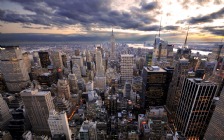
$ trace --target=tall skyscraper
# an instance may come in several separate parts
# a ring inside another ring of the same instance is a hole
[[[60,68],[62,69],[63,67],[62,55],[61,52],[53,51],[51,53],[51,57],[54,68],[57,68],[55,69]]]
[[[101,50],[97,48],[96,53],[96,75],[94,79],[94,87],[102,89],[104,89],[106,85],[106,80],[105,71],[102,61],[102,57]]]
[[[102,60],[102,56],[101,51],[97,49],[96,52],[96,76],[104,76],[105,75],[105,71]]]
[[[155,38],[154,46],[154,50],[153,54],[152,65],[156,65],[157,63],[157,62],[165,60],[163,61],[166,61],[167,57],[167,48],[168,42],[163,40],[162,38],[158,37]]]
[[[222,116],[224,116],[224,89],[223,91],[224,79],[220,85],[220,88],[218,94],[216,94],[221,96],[218,99],[217,97],[218,100],[216,104],[216,106],[210,122],[206,132],[205,135],[204,139],[207,140],[220,140],[224,139],[224,128],[223,130],[224,123],[224,119],[223,121]]]
[[[123,85],[126,81],[130,81],[131,83],[133,76],[133,62],[134,64],[133,59],[134,56],[130,54],[122,54],[121,57],[121,64],[120,62],[121,68],[121,81]]]
[[[47,52],[38,52],[40,60],[40,61],[42,68],[47,68],[49,64],[50,66],[51,63],[49,56],[49,53]]]
[[[24,89],[27,85],[29,81],[29,77],[27,69],[23,59],[22,53],[20,48],[15,46],[8,46],[4,47],[0,47],[0,68],[5,80],[7,87],[10,92],[19,92]]]
[[[58,90],[58,97],[60,98],[64,98],[68,100],[69,99],[71,95],[70,96],[70,91],[69,82],[65,79],[59,79],[57,84]]]
[[[51,110],[49,115],[48,122],[51,132],[52,138],[53,136],[59,134],[57,135],[64,134],[66,136],[66,140],[71,140],[71,131],[69,127],[67,116],[65,111],[59,112],[54,111],[56,110]]]
[[[113,29],[112,31],[111,38],[111,53],[110,58],[111,60],[115,60],[116,58],[116,49],[115,46],[116,48],[115,43],[115,38],[113,33]]]
[[[184,79],[188,76],[189,68],[189,61],[186,59],[180,59],[176,64],[174,70],[172,80],[170,84],[167,97],[167,101],[166,106],[168,110],[167,110],[169,121],[173,121],[174,116],[178,106],[179,101],[181,94],[181,90],[183,83]]]
[[[213,112],[213,109],[212,109],[216,99],[216,95],[218,90],[218,84],[212,82],[206,81],[202,81],[202,79],[196,78],[185,78],[181,92],[182,92],[179,104],[177,110],[174,123],[177,131],[181,131],[183,135],[189,139],[195,139],[202,140],[203,138],[207,128]]]
[[[31,123],[33,132],[37,134],[50,134],[50,131],[47,120],[48,120],[50,110],[54,109],[54,105],[52,99],[50,91],[39,91],[36,89],[27,89],[20,92],[25,108],[26,112],[29,118],[30,122]]]
[[[78,88],[77,83],[77,79],[75,74],[69,74],[68,77],[69,84],[70,90],[72,93],[75,93]]]
[[[165,105],[166,101],[167,94],[166,79],[167,72],[163,69],[157,66],[154,66],[150,67],[144,67],[142,76],[143,80],[142,88],[143,90],[142,94],[144,94],[141,97],[144,101],[145,102],[144,107],[148,109],[151,106],[161,106]]]
[[[10,111],[9,113],[9,108],[7,104],[3,98],[1,94],[0,95],[0,129],[3,130],[4,130],[9,122],[12,118]]]

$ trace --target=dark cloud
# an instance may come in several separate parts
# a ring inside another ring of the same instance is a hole
[[[10,0],[20,4],[26,10],[33,12],[35,14],[30,14],[24,15],[16,13],[12,11],[6,11],[0,10],[0,20],[7,22],[27,24],[37,24],[47,26],[65,27],[69,25],[76,25],[81,24],[86,30],[91,29],[92,26],[97,27],[115,27],[125,29],[134,29],[138,30],[140,28],[145,28],[153,22],[156,21],[155,17],[144,12],[142,9],[147,10],[151,10],[159,6],[157,2],[141,4],[142,8],[138,8],[134,9],[131,13],[123,11],[119,11],[111,9],[111,0],[90,0],[92,1],[86,0],[67,0],[59,1],[51,0],[41,1],[32,0],[27,2],[19,0]]]
[[[190,0],[181,0],[183,1],[179,1],[183,7],[184,9],[188,9],[191,5],[196,5],[203,6],[209,3],[209,2],[213,2],[214,4],[219,5],[223,3],[222,0],[192,0],[194,1]]]
[[[158,2],[149,2],[151,3],[142,2],[141,5],[142,6],[141,9],[143,9],[145,11],[150,11],[155,9],[159,7],[159,6]]]
[[[167,26],[165,27],[164,28],[164,29],[169,30],[178,30],[179,28],[179,26]]]
[[[224,26],[215,26],[211,27],[212,26],[208,27],[203,27],[202,29],[203,31],[207,31],[215,35],[224,36]]]
[[[224,7],[219,10],[215,12],[211,13],[207,15],[202,16],[192,17],[188,19],[184,20],[180,20],[175,23],[182,23],[187,22],[191,24],[196,24],[209,22],[213,22],[214,19],[216,19],[224,17]]]

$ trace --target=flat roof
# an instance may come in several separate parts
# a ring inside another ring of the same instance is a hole
[[[145,65],[144,69],[148,72],[165,72],[167,71],[157,66],[146,67]]]

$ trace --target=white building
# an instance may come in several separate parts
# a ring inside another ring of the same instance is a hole
[[[65,111],[59,112],[54,111],[56,110],[51,110],[49,114],[48,123],[51,133],[52,137],[53,136],[57,134],[65,134],[66,138],[66,140],[71,140],[71,136],[72,134],[70,129],[69,126],[66,113]]]
[[[59,79],[57,84],[58,90],[58,97],[67,99],[68,100],[69,99],[71,95],[70,94],[70,89],[68,81],[65,79]]]
[[[134,56],[130,54],[122,54],[121,57],[121,64],[120,62],[121,66],[121,81],[124,85],[125,81],[132,81],[133,75],[133,58]]]

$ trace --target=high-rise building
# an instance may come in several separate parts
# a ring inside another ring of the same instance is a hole
[[[133,59],[134,56],[130,54],[122,54],[121,57],[121,64],[120,62],[121,68],[121,81],[123,85],[126,81],[130,81],[131,83],[133,76],[133,62],[134,64]]]
[[[167,72],[163,69],[157,66],[152,66],[150,67],[144,67],[142,76],[143,80],[142,90],[143,88],[143,90],[141,98],[144,100],[144,106],[145,108],[149,108],[151,106],[161,106],[165,105],[166,101],[167,94],[166,79]]]
[[[101,51],[97,49],[96,52],[96,76],[101,76],[101,77],[105,75],[105,70],[103,64]]]
[[[20,48],[15,46],[8,46],[4,47],[0,47],[0,68],[5,80],[7,87],[10,92],[19,92],[24,89],[27,85],[29,81],[29,77],[27,69],[23,59],[22,52]]]
[[[76,92],[78,88],[77,83],[77,79],[75,74],[69,74],[68,77],[69,84],[70,90],[73,94],[74,93]]]
[[[115,60],[116,58],[116,53],[115,42],[115,38],[113,33],[113,29],[112,31],[111,38],[111,53],[110,58],[111,60]]]
[[[57,68],[55,69],[60,68],[62,69],[63,67],[62,55],[61,52],[53,51],[51,53],[51,57],[54,68]]]
[[[73,64],[78,64],[80,66],[78,67],[83,67],[83,60],[82,56],[72,56],[71,61],[72,59],[72,64],[75,65]]]
[[[188,76],[189,68],[189,61],[186,59],[180,59],[176,64],[174,68],[174,70],[171,83],[170,84],[168,92],[166,105],[169,121],[173,121],[174,116],[178,106],[179,101],[181,94],[181,90],[183,83],[184,79]]]
[[[106,85],[106,81],[105,70],[103,64],[101,50],[97,48],[96,51],[96,75],[94,79],[94,87],[101,89],[104,89]]]
[[[26,52],[24,53],[23,54],[23,59],[25,64],[25,68],[26,67],[28,72],[32,71],[31,70],[31,61],[29,56],[30,54]]]
[[[71,130],[70,130],[67,117],[66,112],[62,111],[63,112],[56,112],[55,110],[51,110],[49,115],[48,122],[49,127],[50,127],[52,137],[53,136],[59,134],[64,134],[66,136],[66,140],[71,140]]]
[[[10,114],[8,105],[7,104],[3,99],[2,95],[0,93],[0,129],[3,130],[5,129],[9,122],[12,118],[11,114]]]
[[[221,94],[220,95],[219,100],[217,101],[215,109],[210,122],[204,137],[205,140],[220,140],[224,139],[224,128],[223,130],[224,122],[222,118],[221,120],[221,116],[224,116],[224,89],[223,91],[224,80],[223,80],[218,93],[217,95]],[[219,93],[220,92],[222,93]]]
[[[40,61],[42,68],[47,68],[49,64],[50,66],[51,63],[49,56],[49,53],[47,52],[38,52],[40,60]]]
[[[166,61],[167,57],[167,48],[168,42],[163,40],[162,38],[158,37],[155,38],[154,46],[154,50],[153,54],[152,65],[156,65],[158,63],[156,62],[162,61]]]
[[[59,79],[57,83],[58,91],[58,97],[60,98],[64,98],[68,100],[69,99],[71,95],[70,96],[70,91],[69,82],[65,79]]]
[[[54,105],[52,99],[50,91],[39,91],[36,89],[27,89],[22,91],[21,91],[20,95],[21,93],[22,98],[25,108],[27,114],[31,123],[33,132],[37,134],[50,134],[50,131],[47,120],[48,120],[50,110],[54,109]]]
[[[4,78],[2,73],[0,71],[0,93],[5,91],[7,87],[6,86]]]
[[[195,139],[202,140],[203,138],[211,118],[213,111],[214,104],[216,100],[216,96],[218,89],[218,84],[217,84],[213,82],[206,81],[202,81],[202,79],[198,78],[185,78],[181,92],[182,92],[178,107],[176,113],[174,124],[177,131],[181,131],[183,135],[189,139]]]

